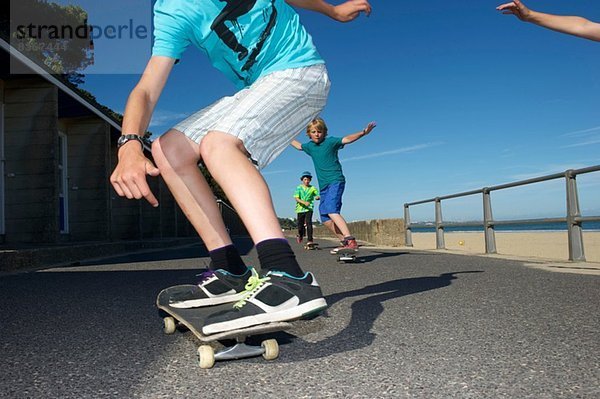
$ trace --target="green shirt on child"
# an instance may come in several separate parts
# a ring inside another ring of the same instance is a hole
[[[296,201],[295,213],[304,213],[313,210],[314,202],[315,197],[319,196],[319,193],[316,187],[312,186],[306,186],[302,184],[295,189],[294,198],[298,198],[303,201],[309,202],[309,206],[304,205]]]

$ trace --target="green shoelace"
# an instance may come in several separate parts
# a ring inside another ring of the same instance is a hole
[[[244,296],[237,302],[233,306],[234,308],[239,310],[241,308],[246,304],[248,299],[253,295],[255,291],[259,289],[263,284],[271,279],[270,277],[265,277],[261,278],[256,271],[252,268],[252,274],[248,280],[245,286]]]

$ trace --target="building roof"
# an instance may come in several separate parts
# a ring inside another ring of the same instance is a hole
[[[13,57],[33,71],[32,72],[38,75],[50,82],[76,101],[105,121],[119,132],[121,131],[121,127],[118,121],[108,115],[100,109],[100,104],[91,102],[80,94],[75,86],[56,75],[52,74],[20,52],[2,37],[0,37],[0,47]]]

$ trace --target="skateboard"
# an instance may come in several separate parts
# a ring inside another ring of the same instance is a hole
[[[340,249],[337,251],[331,253],[338,257],[338,262],[342,262],[346,263],[355,262],[356,260],[356,254],[358,253],[358,249]]]
[[[176,308],[169,306],[169,298],[173,293],[183,290],[189,290],[191,285],[180,285],[167,288],[161,291],[158,296],[156,302],[158,309],[167,314],[163,317],[165,334],[173,334],[179,327],[183,326],[191,331],[202,343],[197,350],[200,369],[206,369],[213,368],[215,361],[239,359],[259,356],[263,356],[267,360],[275,360],[279,354],[279,346],[276,339],[267,339],[262,341],[260,346],[246,344],[247,337],[285,330],[291,328],[291,323],[285,322],[273,322],[224,332],[208,335],[202,334],[202,328],[207,317],[214,313],[232,308],[233,303],[229,303],[205,307],[185,309]],[[227,346],[217,352],[209,343],[223,340],[235,340],[235,345]]]
[[[307,250],[318,250],[322,249],[320,248],[318,243],[308,243],[304,245],[304,249]]]

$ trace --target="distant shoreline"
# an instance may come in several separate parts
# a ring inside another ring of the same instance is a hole
[[[498,254],[540,258],[555,260],[568,261],[568,240],[567,231],[538,231],[534,230],[522,231],[501,231],[495,230],[496,245]],[[462,232],[456,231],[444,231],[445,249],[477,254],[485,254],[485,244],[483,230]],[[587,262],[600,262],[600,231],[583,230],[584,251]],[[421,232],[413,229],[412,234],[413,248],[431,250],[436,249],[436,232]]]
[[[516,224],[498,225],[493,228],[497,232],[567,232],[567,223],[537,223],[535,224]],[[458,226],[448,225],[444,227],[444,232],[483,232],[483,226]],[[415,233],[428,232],[435,232],[435,225],[431,222],[422,223],[412,226],[411,231]],[[600,232],[600,222],[586,222],[581,225],[584,232]],[[463,223],[482,223],[479,221],[471,221]],[[445,222],[449,224],[453,222]]]
[[[504,230],[496,228],[493,230],[497,233],[563,233],[567,232],[567,229],[558,229],[554,230],[548,229],[542,229],[520,230]],[[443,228],[445,233],[483,233],[483,227],[478,230],[463,230]],[[436,229],[411,229],[413,234],[420,233],[434,233]],[[584,227],[583,231],[584,233],[589,232],[600,232],[600,229],[585,229]]]
[[[567,230],[566,223],[554,223],[550,224],[516,225],[499,225],[494,227],[495,232],[566,232]],[[456,226],[444,226],[444,232],[478,232],[483,233],[483,226],[466,226],[462,227]],[[411,229],[413,233],[418,233],[435,232],[435,224],[428,224],[426,225],[417,225],[412,227]],[[600,222],[587,222],[581,226],[584,232],[600,232]],[[315,221],[313,221],[313,225],[315,228],[323,226]],[[296,231],[296,227],[285,229]]]

